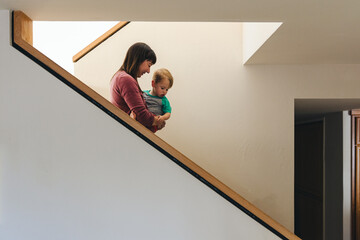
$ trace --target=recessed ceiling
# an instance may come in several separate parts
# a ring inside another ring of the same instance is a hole
[[[302,121],[321,117],[325,114],[343,111],[351,110],[356,109],[360,109],[360,99],[295,99],[295,121]]]

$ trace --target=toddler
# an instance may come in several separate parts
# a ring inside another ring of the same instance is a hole
[[[173,78],[170,72],[167,69],[163,68],[154,72],[152,82],[152,89],[150,90],[144,91],[143,95],[146,102],[148,108],[150,112],[154,113],[156,116],[160,116],[160,119],[164,120],[168,120],[171,115],[171,107],[169,102],[166,96],[165,96],[170,88],[172,87],[173,83]]]
[[[143,91],[143,96],[145,100],[148,110],[158,117],[160,121],[164,121],[169,119],[171,115],[171,107],[169,102],[166,96],[165,96],[170,88],[172,87],[173,83],[173,78],[170,72],[167,69],[163,68],[154,72],[152,82],[152,89],[150,90]],[[136,116],[134,112],[131,112],[130,117],[136,120]],[[157,129],[153,129],[153,133],[157,131]]]

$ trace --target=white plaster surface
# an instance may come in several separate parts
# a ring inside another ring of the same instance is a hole
[[[158,57],[158,62],[153,66],[150,74],[138,79],[143,89],[149,89],[152,73],[157,69],[163,67],[168,68],[174,76],[174,87],[169,90],[168,97],[173,108],[173,113],[165,129],[157,133],[160,137],[262,210],[290,230],[294,228],[294,99],[360,99],[360,64],[264,65],[243,65],[242,42],[242,27],[240,23],[167,22],[132,22],[89,54],[75,65],[75,75],[106,97],[109,95],[109,82],[111,77],[121,65],[128,47],[136,41],[146,42],[153,48]]]
[[[278,239],[278,238],[225,200],[99,109],[12,47],[9,43],[9,11],[0,11],[0,162],[1,179],[0,184],[0,200],[1,211],[0,220],[0,240],[35,240],[126,239],[203,240],[236,239]]]

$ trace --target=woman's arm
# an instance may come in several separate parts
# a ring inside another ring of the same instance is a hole
[[[146,107],[139,88],[137,83],[132,77],[128,76],[124,76],[121,82],[120,87],[120,93],[122,97],[128,106],[130,110],[130,112],[133,112],[136,116],[136,120],[138,121],[145,126],[149,128],[155,123],[153,122],[158,123],[155,120],[154,116]]]
[[[166,122],[165,124],[165,119],[160,116],[156,116],[154,117],[154,121],[152,125],[152,126],[156,126],[158,131],[159,130],[161,129],[165,126]],[[129,116],[135,120],[137,119],[136,115],[132,110]]]
[[[159,116],[154,116],[154,121],[152,125],[152,126],[156,126],[156,130],[159,130],[163,128],[164,126],[165,128],[166,123],[164,119]],[[130,115],[130,117],[134,119],[135,121],[136,119],[136,114],[133,112],[131,112]],[[152,128],[151,129],[152,131]]]

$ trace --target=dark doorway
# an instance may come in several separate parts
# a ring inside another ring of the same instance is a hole
[[[323,206],[324,184],[324,120],[295,124],[295,234],[305,240],[319,240],[323,239],[323,220],[324,210]]]

